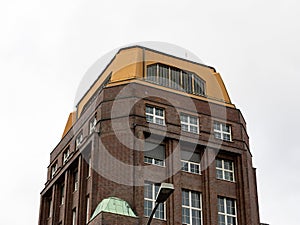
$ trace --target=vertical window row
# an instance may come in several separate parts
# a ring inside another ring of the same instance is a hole
[[[205,82],[199,77],[194,73],[187,71],[182,70],[177,68],[162,64],[153,64],[147,66],[147,72],[146,77],[145,79],[152,82],[157,83],[160,85],[172,88],[173,89],[181,90],[192,94],[201,95],[201,96],[205,95]]]

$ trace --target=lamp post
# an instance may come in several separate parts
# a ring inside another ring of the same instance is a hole
[[[148,221],[147,225],[150,225],[154,215],[160,203],[162,203],[166,201],[173,192],[174,191],[174,187],[173,184],[169,183],[162,183],[160,187],[156,198],[155,205],[155,206],[152,211]]]

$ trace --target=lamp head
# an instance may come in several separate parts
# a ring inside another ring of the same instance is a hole
[[[156,198],[156,202],[158,203],[162,203],[166,201],[173,192],[174,191],[174,187],[173,184],[169,183],[162,183],[160,187]]]

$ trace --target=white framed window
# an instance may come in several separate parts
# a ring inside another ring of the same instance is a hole
[[[74,182],[74,191],[77,191],[79,186],[78,174],[78,170],[75,170],[73,175],[74,177],[73,176]]]
[[[96,115],[90,120],[89,125],[89,134],[93,133],[95,130],[97,122],[97,118]]]
[[[202,223],[202,210],[201,195],[199,192],[186,190],[182,190],[182,224],[191,225],[201,225]]]
[[[56,161],[52,166],[51,169],[51,177],[52,179],[55,175],[58,169],[58,165]]]
[[[70,156],[70,149],[68,146],[67,148],[63,153],[63,164],[65,164],[68,160]]]
[[[184,150],[181,150],[181,170],[183,171],[192,173],[197,174],[201,174],[200,159],[200,154],[197,152],[192,152]]]
[[[222,197],[218,196],[218,225],[237,225],[237,214],[236,201],[233,199]]]
[[[192,133],[199,134],[199,121],[198,117],[182,113],[180,115],[181,125],[181,129],[184,131],[190,132]]]
[[[148,142],[146,140],[144,147],[144,162],[150,164],[161,166],[165,166],[165,145]]]
[[[217,179],[225,180],[234,182],[235,181],[234,170],[234,162],[230,160],[221,159],[217,158],[216,161],[216,175]]]
[[[78,148],[83,141],[83,133],[81,132],[77,135],[76,140],[76,148]]]
[[[164,109],[148,105],[146,105],[146,118],[147,122],[152,123],[153,123],[161,125],[165,125],[165,113]]]
[[[148,217],[150,216],[152,211],[155,206],[155,202],[160,186],[160,184],[156,184],[149,182],[146,181],[144,187],[144,215]],[[166,217],[165,212],[165,203],[160,203],[155,213],[153,218],[155,218],[165,220]]]
[[[215,138],[227,141],[232,141],[231,126],[227,124],[216,121],[214,123],[214,134]]]

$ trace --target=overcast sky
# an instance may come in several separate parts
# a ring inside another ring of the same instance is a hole
[[[2,0],[0,4],[0,95],[1,109],[0,206],[0,224],[19,225],[31,225],[38,224],[39,205],[39,194],[44,186],[50,153],[59,141],[69,113],[72,109],[77,88],[86,70],[99,58],[110,50],[129,43],[141,41],[163,41],[175,44],[188,49],[197,55],[205,64],[215,67],[221,74],[233,102],[242,112],[247,122],[254,164],[257,169],[258,189],[261,221],[275,225],[298,225],[300,220],[299,206],[300,202],[300,191],[299,166],[300,150],[298,145],[300,125],[299,85],[300,57],[300,3],[296,0],[248,0],[207,1],[193,0],[179,1],[155,0],[149,1],[133,0],[125,1],[65,0],[61,1],[15,0],[6,1]]]

